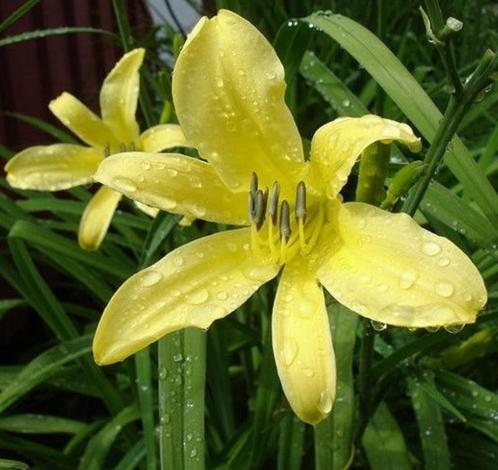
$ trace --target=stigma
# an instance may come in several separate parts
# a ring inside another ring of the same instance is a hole
[[[295,200],[290,203],[285,199],[280,200],[280,184],[275,180],[270,191],[267,187],[263,189],[259,188],[257,174],[253,173],[251,178],[248,196],[248,217],[251,223],[251,249],[257,257],[274,263],[283,264],[287,262],[298,253],[305,256],[310,252],[318,239],[324,218],[324,211],[319,203],[307,208],[307,194],[305,182],[301,181],[296,186]]]

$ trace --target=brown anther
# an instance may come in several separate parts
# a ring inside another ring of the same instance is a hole
[[[297,186],[296,191],[296,200],[295,211],[296,221],[302,219],[304,223],[306,216],[306,188],[304,182],[300,181]]]
[[[261,228],[264,222],[265,218],[265,196],[262,190],[257,190],[256,194],[255,207],[255,215],[253,221],[256,225],[257,231]]]
[[[283,238],[287,244],[291,234],[290,221],[290,214],[289,216],[290,211],[288,201],[284,200],[281,205],[280,218],[280,234],[282,240]]]
[[[270,199],[269,208],[269,215],[272,223],[276,226],[278,219],[278,206],[280,190],[280,186],[278,182],[274,182],[272,188]]]
[[[110,145],[111,144],[107,143],[104,148],[104,157],[106,158],[111,155]]]
[[[120,153],[125,152],[126,152],[126,147],[124,143],[120,143],[119,146],[119,151]]]

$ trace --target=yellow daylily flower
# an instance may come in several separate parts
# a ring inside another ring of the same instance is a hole
[[[67,144],[57,144],[45,146],[33,146],[18,153],[6,164],[7,180],[11,186],[22,189],[58,191],[93,182],[95,173],[100,162],[108,155],[129,150],[138,150],[148,152],[158,152],[164,149],[179,146],[186,146],[185,138],[179,126],[172,124],[157,125],[140,134],[138,125],[135,118],[139,88],[139,72],[145,53],[144,49],[136,49],[124,55],[105,78],[100,93],[101,119],[70,93],[64,92],[49,104],[49,108],[56,117],[88,146]],[[85,249],[94,250],[99,247],[107,231],[116,208],[122,196],[120,193],[108,188],[102,187],[94,195],[85,209],[80,224],[78,238],[80,246]],[[143,211],[152,216],[156,214],[158,210],[141,205],[136,205]]]
[[[415,327],[471,323],[486,301],[486,291],[481,276],[467,256],[450,241],[422,229],[407,214],[391,214],[364,203],[343,203],[338,195],[361,152],[374,143],[397,141],[419,151],[421,142],[407,125],[374,116],[338,119],[321,127],[313,137],[310,161],[305,161],[297,128],[284,100],[284,70],[269,42],[248,22],[230,11],[221,10],[213,19],[202,18],[189,37],[176,63],[173,80],[173,96],[179,120],[188,142],[196,146],[204,161],[180,155],[130,154],[111,157],[100,165],[95,179],[136,200],[167,211],[216,222],[246,226],[201,238],[174,250],[157,263],[131,277],[117,291],[106,308],[97,329],[93,345],[95,360],[102,365],[122,360],[169,332],[188,327],[206,328],[244,303],[262,285],[282,271],[272,313],[273,347],[280,380],[291,407],[301,420],[315,425],[331,411],[335,396],[336,379],[334,354],[322,285],[342,304],[369,319],[393,325]]]

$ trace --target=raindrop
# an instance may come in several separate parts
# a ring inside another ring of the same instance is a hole
[[[332,399],[330,394],[327,390],[323,390],[320,394],[320,396],[318,406],[319,411],[325,414],[327,414],[331,411],[332,407]]]
[[[444,267],[449,265],[450,263],[450,262],[449,258],[445,257],[441,257],[438,262],[439,266],[440,266]]]
[[[114,177],[112,180],[113,185],[114,185],[118,186],[120,190],[122,190],[126,192],[134,192],[137,190],[137,186],[135,184],[131,179],[123,177]]]
[[[377,331],[383,331],[387,329],[387,324],[373,320],[371,320],[370,323],[373,329]]]
[[[146,287],[150,287],[155,285],[160,282],[162,278],[162,274],[160,272],[152,270],[148,270],[148,271],[143,272],[140,279],[142,286]]]
[[[181,255],[177,255],[173,257],[173,264],[178,267],[183,265],[184,263],[184,259]]]
[[[196,305],[202,304],[208,300],[209,294],[207,290],[203,288],[200,289],[192,292],[191,292],[186,295],[186,300],[189,304]]]
[[[422,246],[422,252],[429,256],[434,256],[438,254],[441,250],[441,249],[440,245],[434,242],[430,241],[431,242],[425,242]]]
[[[303,370],[303,374],[307,377],[313,377],[315,373],[313,369],[311,368],[304,368]]]
[[[411,270],[407,270],[403,272],[402,273],[399,280],[399,286],[403,289],[408,289],[413,286],[418,276],[418,275],[415,271]]]
[[[436,284],[435,291],[437,294],[443,297],[450,297],[454,294],[454,289],[453,285],[447,282],[440,282]]]
[[[298,346],[296,341],[292,338],[284,338],[284,347],[280,350],[280,354],[282,362],[285,367],[289,367],[293,362],[298,352]]]
[[[444,326],[444,329],[449,333],[454,334],[458,333],[463,330],[463,329],[465,325],[463,324],[454,324],[452,325]]]
[[[216,298],[220,300],[226,300],[228,297],[228,295],[226,291],[221,291],[217,293]]]
[[[183,357],[181,353],[178,353],[173,355],[173,361],[179,363],[177,362],[181,362],[183,359]]]
[[[142,168],[145,170],[149,170],[151,167],[151,163],[147,160],[143,160],[141,164]]]

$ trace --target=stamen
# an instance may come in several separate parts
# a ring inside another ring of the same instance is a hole
[[[290,213],[288,201],[284,200],[281,205],[280,220],[280,233],[281,239],[285,240],[285,243],[287,243],[290,237],[291,233],[289,211]]]
[[[104,157],[106,158],[111,155],[110,145],[111,144],[107,143],[104,148]]]
[[[278,182],[274,182],[272,188],[271,197],[270,195],[269,214],[270,218],[273,225],[276,225],[278,220],[278,206],[280,191],[280,186]]]
[[[249,220],[253,223],[255,218],[256,212],[256,203],[255,196],[253,193],[249,192],[248,197],[248,212]]]
[[[265,193],[261,190],[257,190],[256,195],[255,206],[255,215],[253,221],[256,225],[258,232],[264,222],[265,218],[265,209],[266,205],[265,200]]]
[[[251,176],[250,187],[250,193],[254,194],[255,195],[258,189],[258,178],[256,173],[254,171]]]
[[[306,216],[306,188],[304,182],[300,181],[297,186],[296,191],[296,199],[295,212],[296,220],[298,221],[302,219],[303,222],[305,222]]]
[[[126,152],[126,147],[124,143],[120,143],[119,146],[119,150],[122,154],[122,152]]]
[[[129,150],[130,152],[134,152],[136,149],[135,143],[133,142],[131,142],[129,146]]]

